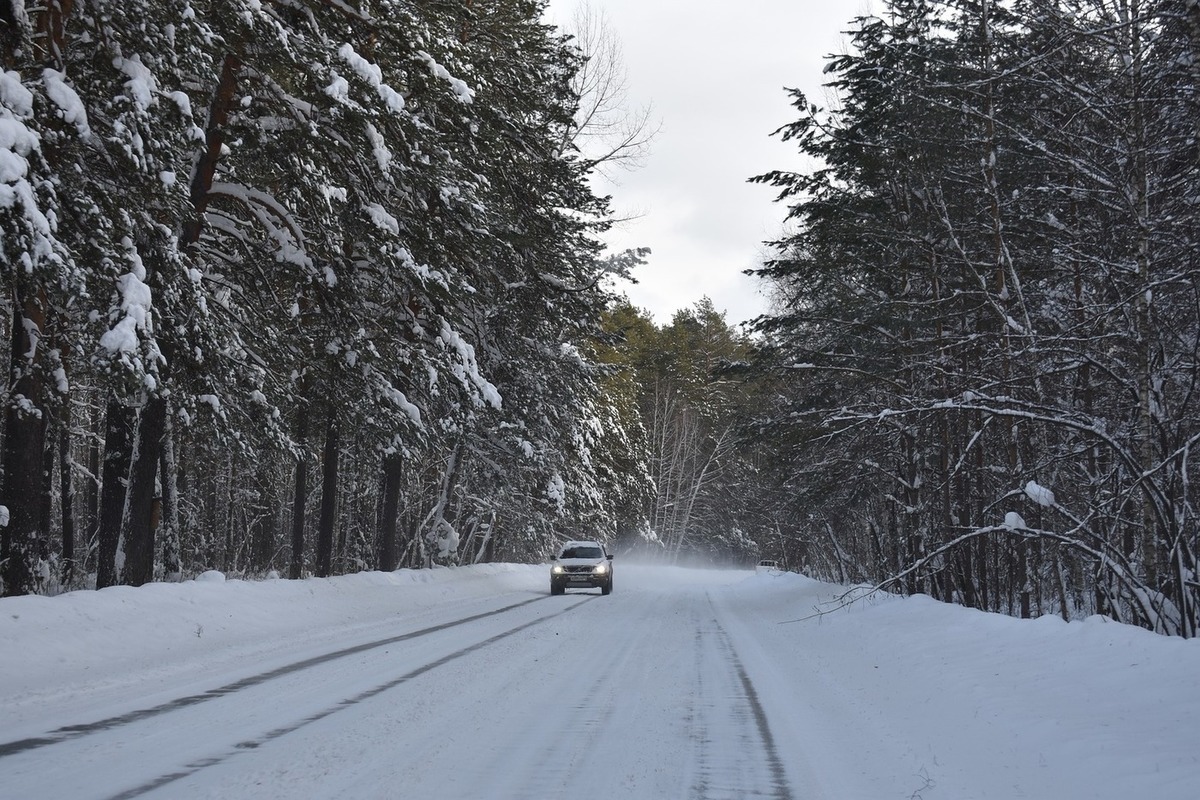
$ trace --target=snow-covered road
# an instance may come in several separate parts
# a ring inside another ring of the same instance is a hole
[[[546,568],[509,565],[294,582],[184,584],[0,601],[0,798],[637,798],[848,800],[890,798],[1191,798],[1200,772],[1195,746],[1200,707],[1198,647],[1110,624],[1017,621],[916,599],[886,598],[797,623],[839,590],[795,575],[618,565],[616,591],[548,595]]]

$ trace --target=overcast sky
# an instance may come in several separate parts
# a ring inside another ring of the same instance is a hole
[[[822,71],[826,54],[843,52],[850,20],[870,9],[869,0],[703,0],[686,4],[657,0],[551,0],[551,21],[566,27],[576,5],[587,1],[593,10],[602,12],[621,43],[633,104],[652,106],[661,129],[641,170],[618,175],[619,185],[597,187],[613,196],[618,213],[640,212],[641,216],[607,238],[613,249],[642,246],[653,249],[649,264],[638,271],[639,284],[625,288],[634,304],[651,312],[659,324],[669,323],[672,314],[708,295],[732,324],[747,320],[766,310],[756,281],[741,272],[758,264],[765,250],[762,243],[780,235],[785,208],[773,202],[772,188],[746,183],[749,177],[775,169],[798,169],[801,163],[794,147],[770,136],[775,129],[797,118],[783,87],[798,87],[823,104]]]

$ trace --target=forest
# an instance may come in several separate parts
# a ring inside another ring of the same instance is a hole
[[[585,59],[567,36],[541,22],[544,2],[152,1],[4,3],[5,72],[0,76],[4,307],[10,344],[3,449],[3,578],[5,595],[167,580],[213,567],[237,574],[325,575],[359,569],[540,557],[563,531],[583,528],[610,539],[644,487],[644,469],[614,461],[637,450],[622,443],[631,427],[603,397],[604,371],[593,358],[610,295],[604,281],[638,264],[639,253],[600,256],[608,203],[587,186],[592,164],[576,146],[578,96],[573,83]]]
[[[787,536],[801,562],[820,563],[823,574],[1022,616],[1101,614],[1167,634],[1195,636],[1200,614],[1192,450],[1200,433],[1200,296],[1197,78],[1200,74],[1200,6],[1194,2],[1143,0],[888,1],[879,15],[856,21],[847,53],[828,60],[825,73],[838,102],[824,109],[795,93],[796,120],[779,132],[818,166],[803,174],[782,171],[762,176],[787,206],[791,227],[760,274],[775,287],[777,312],[760,322],[766,369],[784,389],[760,429],[775,442],[794,529]]]
[[[757,275],[771,298],[770,312],[739,330],[707,298],[660,325],[619,292],[650,254],[606,252],[602,240],[615,215],[590,180],[640,129],[595,147],[605,88],[590,41],[545,23],[543,0],[14,0],[0,4],[0,278],[8,370],[0,458],[0,578],[5,596],[178,579],[212,568],[243,577],[317,575],[487,561],[541,561],[562,538],[602,538],[627,553],[671,563],[748,563],[765,556],[822,579],[860,583],[1021,616],[1102,614],[1169,635],[1197,635],[1200,599],[1190,448],[1200,433],[1200,290],[1198,267],[1200,2],[1192,0],[887,0],[848,24],[848,48],[827,60],[825,107],[794,91],[795,120],[777,132],[811,167],[748,177],[776,190],[786,224]]]

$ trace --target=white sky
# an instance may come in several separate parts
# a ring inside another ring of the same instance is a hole
[[[748,184],[749,177],[775,169],[798,169],[802,163],[794,147],[769,134],[797,117],[783,88],[797,87],[818,103],[824,104],[823,69],[825,55],[843,52],[850,20],[871,8],[870,0],[748,0],[681,4],[659,0],[551,0],[551,20],[567,27],[575,7],[587,1],[594,11],[601,11],[621,41],[633,106],[651,104],[662,127],[645,164],[638,172],[618,175],[619,185],[597,187],[612,196],[618,213],[642,215],[608,237],[613,249],[643,246],[653,249],[649,264],[637,272],[639,283],[626,289],[630,299],[662,324],[707,294],[732,324],[752,318],[766,309],[756,281],[741,271],[758,265],[765,251],[762,242],[779,237],[785,212],[770,187]]]

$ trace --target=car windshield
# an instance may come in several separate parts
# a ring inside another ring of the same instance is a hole
[[[602,554],[601,549],[595,546],[577,546],[564,548],[560,555],[562,559],[578,558],[582,559],[601,558]]]

